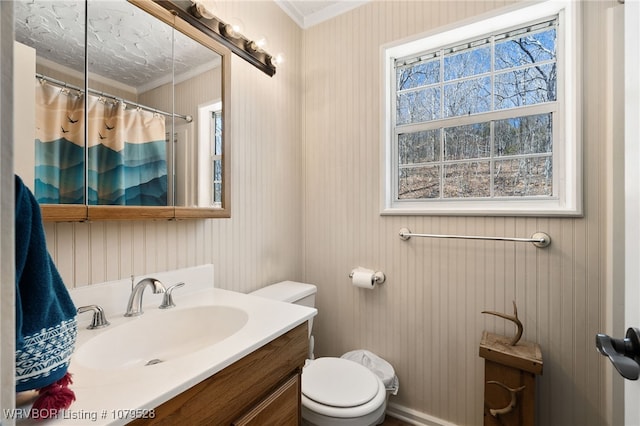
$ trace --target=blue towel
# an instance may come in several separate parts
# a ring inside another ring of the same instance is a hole
[[[17,175],[15,181],[15,225],[16,305],[16,392],[39,389],[57,382],[65,376],[74,347],[77,332],[76,323],[76,309],[47,249],[40,208],[34,196]]]

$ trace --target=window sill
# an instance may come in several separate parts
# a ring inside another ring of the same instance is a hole
[[[583,217],[582,209],[573,206],[563,206],[556,200],[527,200],[517,201],[513,200],[505,201],[475,201],[437,201],[432,203],[416,202],[397,202],[388,206],[383,206],[380,212],[382,216],[402,215],[407,216],[509,216],[532,217]]]

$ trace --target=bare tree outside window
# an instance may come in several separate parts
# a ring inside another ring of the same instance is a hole
[[[453,46],[396,63],[396,108],[395,115],[398,171],[397,200],[441,199],[467,199],[553,197],[553,136],[554,114],[557,110],[557,31],[553,20],[502,34],[497,34],[457,46]]]

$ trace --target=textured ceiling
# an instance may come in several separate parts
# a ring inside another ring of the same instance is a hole
[[[88,28],[87,51],[89,71],[134,88],[149,86],[150,82],[170,79],[172,61],[177,75],[194,68],[203,66],[218,57],[215,53],[176,31],[174,35],[171,27],[123,0],[112,1],[92,1],[88,3]],[[15,24],[16,40],[36,49],[38,56],[80,72],[84,71],[84,2],[72,1],[31,0],[15,2]],[[175,35],[175,58],[172,51],[172,39]]]

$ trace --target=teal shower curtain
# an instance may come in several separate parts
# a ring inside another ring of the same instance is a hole
[[[87,141],[87,188],[88,204],[107,205],[167,206],[167,154],[164,116],[140,109],[128,107],[124,102],[89,95],[87,101],[88,106]],[[35,196],[40,204],[85,204],[84,97],[82,93],[65,89],[36,79],[36,123]]]
[[[35,117],[36,121],[35,142],[35,171],[34,194],[38,202],[42,204],[84,204],[84,98],[82,93],[52,85],[40,79],[36,79],[36,106]]]
[[[88,190],[89,204],[114,205],[167,206],[167,173],[165,129],[165,120],[163,116],[137,108],[130,108],[124,103],[90,95],[88,101]]]

